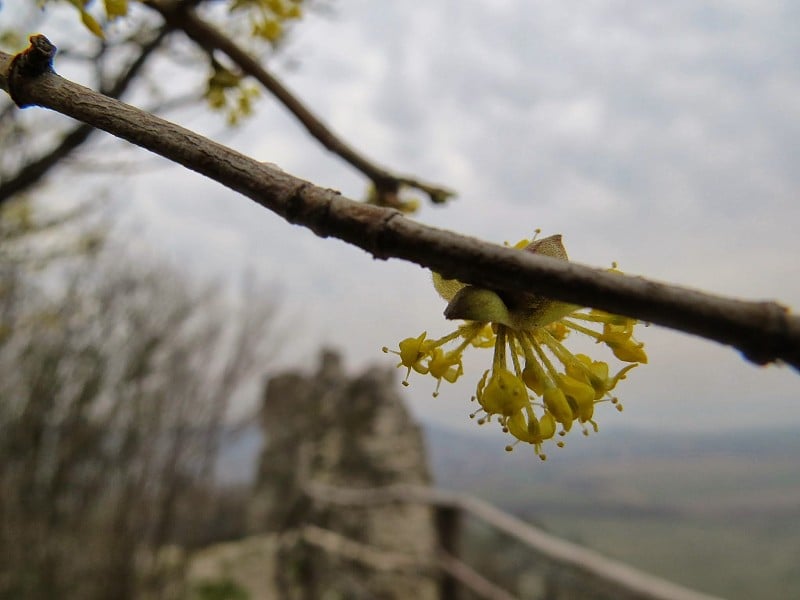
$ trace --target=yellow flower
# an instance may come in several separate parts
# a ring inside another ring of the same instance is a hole
[[[533,445],[537,454],[544,459],[542,444],[559,433],[564,436],[577,422],[584,434],[588,434],[587,423],[595,431],[599,428],[594,420],[595,404],[608,401],[622,411],[621,403],[609,394],[633,367],[648,362],[643,345],[632,337],[637,320],[596,310],[586,311],[580,307],[542,297],[534,293],[495,291],[446,279],[434,272],[433,281],[436,290],[448,303],[444,313],[447,319],[462,319],[467,321],[451,333],[436,340],[426,340],[426,333],[400,341],[399,351],[390,351],[401,357],[398,366],[407,368],[405,385],[412,370],[422,374],[429,374],[438,381],[433,396],[437,396],[442,381],[455,382],[463,373],[462,354],[469,347],[494,349],[491,369],[486,371],[478,383],[475,396],[480,408],[472,414],[481,425],[494,419],[516,440],[507,449],[521,442]],[[628,364],[611,377],[608,363],[570,352],[563,343],[573,332],[587,336],[606,346],[617,359]],[[523,240],[512,247],[518,250],[541,254],[562,260],[568,259],[559,234],[542,239]]]
[[[567,432],[571,427],[572,423],[575,418],[575,413],[567,398],[562,390],[555,387],[551,387],[542,394],[544,405],[547,411],[553,416],[554,420],[561,424]]]
[[[423,364],[423,360],[427,358],[427,353],[424,349],[425,345],[425,338],[427,333],[424,332],[416,338],[406,338],[399,343],[399,352],[392,352],[399,355],[401,360],[397,367],[403,366],[408,369],[403,384],[408,385],[407,379],[410,375],[412,369],[422,374],[429,373],[429,367]],[[384,347],[383,352],[389,352],[388,348]]]
[[[450,352],[446,353],[440,348],[433,348],[432,352],[429,359],[428,369],[430,374],[437,379],[437,383],[436,390],[433,395],[437,396],[442,379],[443,379],[453,384],[463,372],[463,367],[461,363],[461,355]]]
[[[546,459],[546,455],[541,451],[541,446],[544,441],[550,439],[555,435],[556,429],[555,420],[552,414],[546,412],[539,420],[532,412],[528,413],[519,412],[506,421],[507,425],[507,429],[517,440],[534,445],[537,454],[542,460]],[[505,447],[509,451],[513,449],[512,444]]]
[[[568,404],[572,410],[573,417],[578,419],[581,423],[590,421],[594,411],[595,391],[591,386],[567,375],[559,374],[557,377],[557,384],[559,389],[566,398]]]
[[[505,417],[509,417],[520,411],[528,405],[528,398],[525,384],[511,372],[504,368],[493,369],[491,376],[485,386],[478,385],[477,399],[487,414],[497,414]]]
[[[612,378],[608,377],[609,370],[607,362],[593,361],[585,354],[578,354],[574,357],[578,360],[566,366],[566,373],[572,377],[584,381],[593,387],[595,391],[595,399],[599,399],[615,388],[619,380],[624,379],[628,371],[634,368],[637,364],[629,364],[622,369]]]

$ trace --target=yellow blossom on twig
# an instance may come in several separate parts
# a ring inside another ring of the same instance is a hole
[[[470,415],[481,424],[494,420],[515,439],[509,450],[519,442],[531,444],[542,459],[547,458],[542,449],[543,442],[568,433],[577,421],[584,434],[599,427],[594,419],[595,404],[610,401],[620,412],[623,406],[610,393],[632,368],[647,361],[643,345],[634,338],[635,319],[559,302],[531,293],[494,291],[446,279],[434,272],[432,280],[437,291],[448,303],[444,313],[447,319],[462,319],[466,322],[450,334],[435,340],[428,340],[426,333],[400,341],[398,352],[382,348],[401,357],[398,366],[407,368],[405,386],[412,371],[433,376],[438,381],[433,395],[437,397],[442,380],[453,383],[463,374],[462,354],[469,347],[494,349],[492,364],[479,380],[473,400],[481,407]],[[563,343],[572,332],[584,335],[607,347],[619,361],[629,363],[611,377],[608,362],[593,359],[584,354],[573,354]],[[523,240],[512,246],[518,250],[568,260],[560,234],[541,239]]]

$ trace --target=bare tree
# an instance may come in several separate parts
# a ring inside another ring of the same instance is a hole
[[[0,338],[0,554],[0,597],[53,598],[130,598],[163,593],[157,567],[158,551],[171,542],[193,543],[206,534],[186,526],[203,521],[213,510],[214,461],[233,397],[249,379],[264,372],[274,344],[274,302],[252,302],[247,290],[234,302],[212,289],[189,284],[179,273],[165,264],[145,264],[105,251],[93,256],[52,264],[34,276],[23,264],[4,259],[0,310],[3,334]],[[52,293],[49,289],[54,279],[68,282],[65,291]]]
[[[32,189],[57,167],[75,154],[91,137],[95,129],[85,124],[73,125],[55,122],[39,129],[34,128],[11,109],[12,105],[0,106],[0,137],[3,141],[4,151],[0,157],[0,204]],[[87,69],[92,73],[92,79],[103,93],[111,97],[120,98],[141,78],[145,69],[163,45],[167,32],[166,28],[152,27],[145,24],[137,28],[129,35],[112,45],[100,43],[91,54],[66,51],[64,59],[73,65]]]

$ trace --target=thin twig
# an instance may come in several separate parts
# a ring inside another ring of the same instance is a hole
[[[398,194],[402,186],[416,189],[426,194],[433,203],[443,203],[455,194],[450,190],[430,184],[410,176],[395,174],[369,160],[345,142],[331,130],[287,88],[246,51],[223,33],[199,17],[190,5],[172,0],[150,0],[145,3],[159,12],[170,27],[182,31],[191,39],[210,54],[217,50],[223,53],[246,74],[251,76],[278,99],[327,150],[339,156],[370,179],[375,187],[377,196],[382,204],[390,207],[399,205]]]
[[[384,549],[349,538],[337,532],[308,524],[300,528],[300,537],[307,543],[333,555],[360,563],[372,569],[383,572],[418,571],[432,563],[432,557],[418,557]]]
[[[441,550],[437,555],[437,561],[440,569],[471,591],[473,595],[486,600],[517,600],[517,598],[493,583],[462,561]]]
[[[360,247],[381,259],[392,257],[408,260],[452,278],[492,289],[533,292],[572,304],[594,307],[691,333],[739,348],[750,361],[761,364],[782,360],[800,370],[800,319],[778,303],[741,301],[637,277],[618,274],[508,248],[420,224],[391,209],[368,205],[345,198],[333,190],[321,188],[235,151],[167,121],[62,78],[48,68],[39,73],[15,71],[9,56],[0,52],[0,89],[13,90],[12,97],[20,106],[37,105],[55,110],[140,146],[202,174],[246,196],[290,222],[306,226],[322,237],[333,236]],[[37,42],[42,36],[31,37]]]

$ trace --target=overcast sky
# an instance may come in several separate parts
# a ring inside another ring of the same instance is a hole
[[[621,1],[546,2],[526,0],[403,2],[336,0],[334,15],[310,15],[295,31],[285,52],[268,64],[339,134],[380,163],[457,189],[458,199],[444,207],[424,207],[418,220],[498,242],[529,237],[537,226],[546,234],[562,233],[571,260],[603,267],[616,260],[625,272],[749,299],[776,299],[800,307],[800,62],[800,4],[786,1]],[[297,321],[283,361],[312,369],[323,343],[342,349],[351,368],[395,363],[379,349],[426,329],[434,337],[451,330],[425,270],[394,260],[381,262],[337,240],[321,240],[199,176],[173,168],[143,174],[112,194],[156,250],[209,272],[232,273],[248,267],[279,284],[288,314]],[[800,425],[800,376],[787,368],[751,366],[729,348],[654,326],[640,331],[651,359],[618,388],[626,412],[598,409],[601,430],[622,427],[701,430]],[[277,104],[265,96],[256,116],[223,141],[253,156],[279,164],[286,171],[359,198],[365,182],[338,159],[323,152]],[[475,383],[490,362],[489,350],[468,361],[463,384],[446,387],[436,401],[430,397],[434,380],[418,376],[404,393],[419,418],[452,427],[476,427],[466,418]],[[218,138],[224,130],[221,120],[199,110],[175,119]]]

